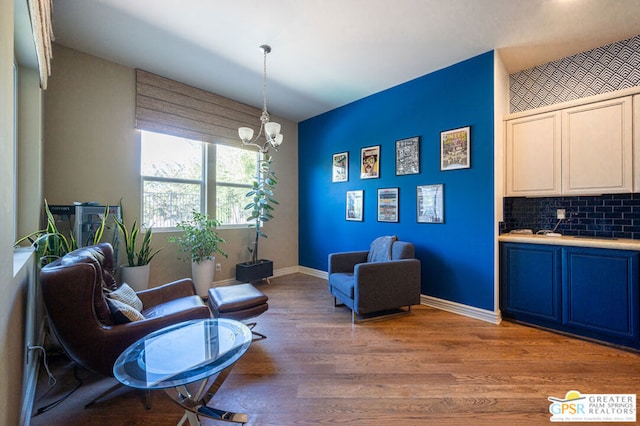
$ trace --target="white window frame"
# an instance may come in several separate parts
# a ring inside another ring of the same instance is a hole
[[[13,214],[13,241],[18,240],[18,191],[19,187],[18,178],[19,174],[18,165],[18,115],[19,97],[18,84],[18,65],[14,57],[13,68],[13,136]]]

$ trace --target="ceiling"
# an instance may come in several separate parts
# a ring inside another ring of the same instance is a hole
[[[274,49],[267,59],[268,85],[268,108],[271,113],[295,121],[300,121],[496,48],[510,73],[640,34],[640,0],[630,0],[180,0],[54,0],[53,21],[56,43],[134,68],[139,68],[256,106],[262,107],[262,54],[258,47],[267,43]]]

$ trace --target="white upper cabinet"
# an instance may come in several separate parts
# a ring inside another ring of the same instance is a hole
[[[562,111],[563,185],[563,193],[568,194],[592,194],[633,192],[632,112],[632,96],[621,98],[570,108]]]
[[[553,195],[561,195],[561,115],[558,111],[549,113],[535,115],[507,121],[506,126],[506,194],[512,196]]]
[[[574,102],[570,107],[538,113],[531,111],[531,115],[519,114],[514,118],[506,121],[506,196],[517,196],[596,195],[600,194],[632,192],[634,188],[634,166],[640,172],[640,153],[633,149],[634,138],[632,121],[634,112],[632,95],[586,103]],[[635,119],[637,123],[640,113],[640,95],[635,95]],[[640,173],[635,173],[635,189],[640,190]],[[636,128],[636,140],[640,137]],[[640,141],[635,143],[640,146]]]

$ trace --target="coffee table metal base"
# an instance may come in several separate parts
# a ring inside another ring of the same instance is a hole
[[[177,426],[183,426],[187,421],[189,426],[200,426],[198,415],[218,420],[244,424],[248,421],[248,414],[236,413],[207,406],[222,385],[233,368],[233,364],[219,373],[215,376],[209,378],[196,383],[165,389],[165,393],[175,402],[185,410],[185,413],[179,422]],[[189,389],[193,387],[196,389]]]

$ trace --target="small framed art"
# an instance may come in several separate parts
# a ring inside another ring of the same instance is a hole
[[[340,153],[333,154],[332,161],[332,182],[347,182],[348,178],[349,152],[342,152]]]
[[[419,150],[419,137],[413,137],[396,141],[396,175],[407,175],[420,173]]]
[[[443,208],[443,184],[438,184],[434,185],[417,186],[417,223],[444,223]]]
[[[372,146],[370,147],[366,147],[361,149],[361,170],[360,179],[380,178],[380,146]]]
[[[398,210],[399,188],[378,188],[377,211],[377,220],[380,222],[398,222]]]
[[[470,168],[470,126],[442,132],[441,133],[441,171]]]
[[[363,190],[356,190],[352,191],[346,191],[346,220],[351,221],[363,221]]]

